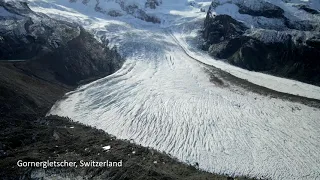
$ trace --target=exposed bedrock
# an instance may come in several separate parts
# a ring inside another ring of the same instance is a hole
[[[302,18],[299,20],[290,17],[290,14],[286,12],[281,8],[275,5],[269,3],[252,6],[236,3],[238,10],[239,16],[244,15],[248,15],[252,17],[249,22],[238,20],[230,14],[216,13],[214,9],[222,5],[214,1],[205,20],[202,35],[205,41],[201,48],[207,51],[213,56],[219,59],[223,59],[232,64],[250,70],[264,72],[283,77],[294,79],[316,85],[320,86],[320,37],[319,24],[312,20]],[[317,15],[314,15],[315,10],[308,13],[317,20]],[[274,25],[278,23],[281,25]]]
[[[115,48],[111,49],[104,43],[98,42],[93,36],[78,25],[52,19],[43,14],[33,12],[29,8],[26,3],[14,3],[0,3],[0,8],[4,8],[8,15],[0,17],[0,22],[5,25],[0,27],[1,36],[0,41],[0,60],[23,60],[26,62],[19,68],[26,72],[37,76],[52,82],[61,82],[70,85],[75,85],[80,81],[92,77],[107,75],[113,73],[122,66],[123,60],[117,52]]]

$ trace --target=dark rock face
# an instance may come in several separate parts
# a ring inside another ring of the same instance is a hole
[[[307,21],[301,21],[293,22],[283,16],[283,10],[270,5],[270,8],[257,10],[240,7],[238,12],[255,16],[274,17],[272,18],[282,19],[284,23],[287,27],[281,31],[269,29],[253,29],[227,15],[212,15],[210,9],[205,20],[202,37],[206,40],[201,49],[207,50],[209,54],[219,59],[225,59],[231,64],[250,70],[268,73],[279,76],[298,80],[320,86],[320,34],[318,26]],[[212,4],[216,6],[217,4]]]
[[[162,5],[162,0],[158,1],[160,0],[147,0],[146,4],[145,2],[145,7],[147,8],[156,9],[156,7],[160,5],[161,3]]]
[[[300,7],[299,5],[299,9],[301,9],[309,13],[314,14],[320,14],[320,12],[305,5],[301,5]]]
[[[116,10],[112,10],[108,12],[108,16],[109,15],[113,17],[118,17],[124,15],[122,13]]]
[[[286,40],[282,42],[270,43],[265,43],[256,39],[248,37],[242,37],[242,44],[238,50],[230,56],[229,55],[228,59],[230,63],[249,70],[269,72],[270,73],[285,77],[307,82],[311,82],[318,85],[320,80],[319,75],[319,68],[320,70],[319,61],[319,49],[314,48],[307,45],[298,45],[294,43],[290,37]],[[236,42],[230,42],[231,44]]]
[[[116,71],[122,66],[123,60],[117,52],[116,48],[110,49],[102,45],[102,44],[95,40],[93,36],[81,28],[79,36],[78,36],[71,40],[65,45],[58,47],[55,51],[44,53],[44,54],[33,59],[28,65],[31,69],[36,69],[39,74],[46,75],[41,72],[49,70],[53,72],[56,79],[66,84],[75,85],[75,83],[93,76],[108,75]]]
[[[25,66],[20,67],[25,71],[43,78],[51,82],[61,82],[70,85],[75,85],[80,81],[95,76],[107,75],[113,73],[122,66],[123,60],[119,55],[115,49],[110,49],[105,45],[97,41],[93,36],[77,25],[52,19],[42,14],[35,13],[29,9],[26,3],[0,3],[0,6],[16,16],[7,16],[0,19],[1,24],[10,24],[5,26],[0,26],[1,35],[0,48],[0,60],[26,60]]]
[[[205,27],[203,32],[203,36],[206,40],[207,44],[214,44],[233,39],[233,38],[238,37],[244,33],[246,29],[248,29],[245,25],[235,20],[230,16],[226,15],[212,16],[211,13],[208,13],[206,18],[204,24]]]
[[[138,5],[130,5],[126,6],[124,1],[122,0],[118,1],[118,2],[122,10],[135,17],[144,21],[149,22],[155,23],[159,23],[161,22],[160,19],[154,16],[148,14],[137,6]],[[150,0],[146,2],[145,6],[152,8],[157,6],[157,4],[161,4],[156,0]]]
[[[263,1],[261,2],[261,6],[259,9],[251,8],[244,5],[246,4],[239,4],[239,13],[243,14],[247,14],[253,16],[261,16],[269,18],[282,18],[283,16],[284,10],[279,7],[267,2],[263,2]]]
[[[136,13],[132,13],[135,17],[147,22],[150,22],[159,24],[161,21],[160,19],[154,16],[149,15],[144,11],[140,9],[136,9],[135,12]]]

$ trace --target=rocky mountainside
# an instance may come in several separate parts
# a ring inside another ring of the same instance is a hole
[[[55,83],[61,82],[70,85],[76,85],[75,83],[90,77],[110,74],[114,72],[122,66],[123,60],[117,53],[116,48],[110,49],[107,46],[107,40],[102,43],[98,42],[93,36],[78,25],[65,22],[53,19],[43,14],[33,12],[26,3],[19,3],[12,1],[6,2],[0,1],[0,8],[2,12],[0,18],[1,25],[0,28],[1,35],[0,48],[0,60],[17,60],[25,62],[20,68],[26,72]]]
[[[208,12],[204,23],[203,36],[205,42],[202,47],[204,50],[208,50],[211,55],[219,59],[225,59],[232,64],[250,70],[268,73],[283,77],[294,79],[320,86],[320,18],[319,3],[316,1],[276,1],[254,0],[245,1],[241,0],[230,0],[226,1],[218,0],[214,0]]]

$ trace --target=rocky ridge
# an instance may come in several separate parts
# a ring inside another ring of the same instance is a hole
[[[273,3],[262,0],[256,1],[250,1],[234,0],[226,1],[214,0],[208,12],[204,23],[203,36],[205,40],[202,49],[206,50],[213,56],[219,59],[224,59],[234,65],[250,70],[268,73],[283,77],[294,79],[316,85],[320,85],[320,47],[320,16],[318,15],[319,9],[308,4],[285,2],[282,1]]]
[[[0,6],[6,14],[0,17],[1,24],[0,29],[1,34],[0,51],[0,60],[20,60],[26,63],[20,68],[27,72],[52,82],[62,82],[69,85],[75,85],[75,82],[94,76],[111,74],[121,67],[124,60],[118,54],[116,48],[109,48],[107,42],[103,43],[98,42],[92,35],[76,24],[66,22],[53,19],[43,14],[34,12],[28,7],[27,3],[23,2],[19,3],[11,1],[12,2],[0,2]]]

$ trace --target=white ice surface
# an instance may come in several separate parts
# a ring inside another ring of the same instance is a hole
[[[187,6],[187,2],[182,0],[172,3],[168,0],[163,0],[163,5],[154,10],[147,10],[162,18],[162,25],[147,23],[129,16],[113,18],[103,14],[65,3],[61,6],[60,1],[52,2],[33,3],[32,9],[43,12],[49,15],[71,21],[76,21],[92,31],[97,36],[105,35],[111,40],[111,44],[119,46],[120,53],[128,59],[121,69],[109,76],[81,87],[74,91],[67,94],[65,99],[58,102],[52,107],[50,114],[68,116],[74,120],[102,129],[111,134],[123,139],[132,139],[137,143],[169,153],[183,161],[191,164],[198,162],[200,168],[210,172],[278,179],[320,179],[320,125],[319,121],[320,110],[298,103],[272,98],[246,91],[240,88],[237,92],[230,88],[217,86],[209,81],[209,75],[203,71],[204,66],[194,60],[196,59],[219,68],[241,78],[262,86],[279,91],[313,98],[320,99],[320,88],[299,82],[244,70],[213,59],[204,53],[197,50],[186,41],[195,35],[196,30],[200,29],[205,13],[201,13],[199,9]],[[207,8],[211,3],[208,1],[196,1],[199,5]],[[56,8],[59,4],[60,9]]]

